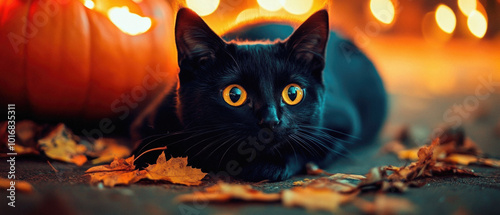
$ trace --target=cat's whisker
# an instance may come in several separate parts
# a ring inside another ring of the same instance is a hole
[[[338,138],[334,137],[328,133],[317,130],[312,130],[310,131],[302,129],[298,129],[303,133],[306,133],[308,136],[312,137],[318,141],[322,142],[326,141],[328,142],[335,143],[335,146],[339,149],[335,149],[334,153],[341,155],[342,157],[349,158],[353,156],[351,151],[350,151],[342,144],[338,143]],[[343,141],[343,143],[351,144],[353,142],[347,141]],[[318,138],[322,140],[320,140],[316,139]],[[344,154],[347,153],[347,155]],[[320,141],[323,140],[325,141]]]
[[[186,140],[206,134],[212,132],[225,129],[230,126],[224,125],[226,126],[216,126],[216,128],[213,128],[214,126],[201,126],[197,128],[194,127],[186,130],[172,133],[164,134],[163,134],[159,137],[145,144],[144,145],[139,151],[140,153],[145,148],[159,140],[172,137],[178,135],[186,135],[192,133],[197,133],[186,138],[170,143],[164,144],[168,146],[176,144],[180,142],[186,141]],[[211,128],[213,129],[205,129],[205,127],[213,127]]]
[[[322,147],[328,151],[328,152],[332,152],[336,154],[344,157],[345,156],[342,152],[344,151],[338,150],[336,149],[328,146],[324,144],[324,141],[320,141],[322,140],[316,138],[310,134],[303,132],[301,132],[302,135],[307,138],[310,142],[311,143]],[[341,144],[335,144],[335,146],[341,146]],[[334,141],[333,143],[335,143]]]
[[[296,152],[293,146],[293,145],[288,138],[286,140],[288,144],[289,144],[292,149],[293,153],[294,151],[294,155],[296,162],[296,163],[300,163],[298,161],[298,157]]]
[[[297,135],[300,140],[302,140],[302,143],[307,146],[311,148],[315,153],[318,158],[322,158],[325,155],[324,150],[322,150],[318,144],[316,144],[310,140],[302,136]],[[323,152],[323,154],[321,153],[319,152]],[[317,149],[319,150],[316,150]]]
[[[230,131],[225,131],[225,132],[213,135],[198,142],[194,144],[187,149],[186,148],[186,152],[190,151],[193,148],[201,144],[202,143],[206,142],[213,139],[216,139],[215,141],[213,141],[211,142],[202,149],[203,151],[204,149],[209,147],[213,144],[217,141],[217,140],[222,139],[218,137],[225,136],[227,136],[225,135],[232,132]],[[219,138],[217,139],[215,138]]]
[[[220,167],[220,166],[225,156],[230,150],[230,148],[237,144],[245,138],[243,137],[238,138],[234,143],[236,143],[232,145],[225,150],[227,151],[225,151],[220,159],[218,166],[219,169]],[[210,157],[210,156],[211,155],[207,156]],[[222,143],[221,146],[223,145]]]
[[[303,139],[299,136],[295,134],[290,135],[290,137],[298,144],[312,155],[314,154],[314,156],[321,157],[319,153],[313,148],[311,148],[314,152],[313,154],[312,150],[311,152],[307,146],[311,146],[307,143],[307,141]]]
[[[220,144],[213,150],[212,151],[207,157],[207,158],[213,155],[214,153],[215,152],[221,147],[230,142],[236,138],[237,138],[234,134],[233,136],[227,139],[228,138],[220,138],[222,139],[226,139],[225,141]],[[199,153],[194,156],[196,156],[197,155],[209,147],[215,144],[216,143],[218,143],[218,139],[217,141],[214,141],[198,152]],[[232,133],[232,131],[228,131],[231,133]]]

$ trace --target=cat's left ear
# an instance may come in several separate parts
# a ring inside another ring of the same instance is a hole
[[[192,62],[197,63],[202,63],[207,60],[213,60],[218,50],[225,47],[225,43],[194,11],[186,8],[181,8],[178,12],[176,20],[175,33],[176,43],[178,54],[179,67],[183,60],[188,59]]]
[[[325,61],[324,61],[326,45],[328,40],[329,32],[329,23],[328,12],[325,10],[320,10],[312,15],[286,40],[285,45],[290,52],[290,54],[294,56],[296,60],[304,62],[312,66],[312,70],[323,70]]]

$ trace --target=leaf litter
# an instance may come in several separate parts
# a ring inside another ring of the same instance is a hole
[[[3,153],[12,152],[16,152],[18,156],[27,155],[33,155],[38,156],[43,155],[52,160],[56,160],[68,163],[72,163],[81,166],[91,159],[91,164],[103,163],[113,161],[115,157],[122,158],[131,155],[131,150],[126,146],[115,139],[107,138],[100,138],[96,140],[87,140],[76,135],[65,125],[62,123],[52,126],[45,124],[41,125],[29,120],[24,120],[16,123],[15,138],[16,143],[15,147],[10,148],[7,139],[8,135],[6,127],[7,121],[0,123],[0,151]]]
[[[492,159],[477,158],[482,152],[472,140],[460,137],[461,133],[450,133],[444,139],[436,138],[430,144],[411,151],[411,156],[403,156],[399,153],[406,150],[406,145],[402,143],[399,152],[393,151],[403,158],[411,158],[416,161],[402,167],[390,166],[373,167],[366,175],[361,175],[338,173],[329,173],[312,164],[306,166],[308,175],[322,176],[314,179],[305,179],[293,182],[294,187],[285,189],[278,193],[272,193],[279,195],[279,200],[274,199],[270,202],[279,201],[286,207],[300,207],[309,210],[320,210],[334,212],[338,212],[341,205],[351,203],[365,213],[378,214],[413,213],[419,209],[405,198],[388,196],[382,193],[404,192],[410,187],[419,187],[426,183],[424,179],[432,177],[454,175],[461,175],[473,177],[477,176],[474,171],[458,164],[465,165],[476,163],[492,166],[499,165]],[[220,183],[204,190],[178,196],[177,201],[182,202],[189,202],[199,198],[209,201],[226,202],[236,199],[246,201],[267,201],[261,197],[241,198],[243,194],[252,196],[248,193],[261,192],[246,184],[244,189],[239,189],[238,193],[230,192],[243,185]],[[363,200],[358,194],[373,191],[378,193],[373,201]],[[215,189],[214,187],[222,187],[229,192],[221,192],[219,188]],[[466,157],[468,162],[463,161]]]
[[[90,177],[90,183],[94,184],[102,182],[104,186],[113,187],[116,185],[130,185],[143,179],[147,179],[157,181],[163,181],[190,186],[201,184],[201,180],[205,177],[206,173],[204,173],[199,169],[193,168],[187,165],[187,158],[171,158],[167,161],[164,151],[158,158],[156,164],[153,164],[142,170],[136,169],[134,162],[137,158],[133,156],[125,159],[121,158],[115,158],[114,161],[107,165],[102,165],[89,168],[85,173]],[[145,151],[144,154],[154,150],[165,150],[166,146]]]

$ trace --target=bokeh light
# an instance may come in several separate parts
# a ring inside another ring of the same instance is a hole
[[[186,0],[186,2],[187,6],[201,16],[206,16],[211,14],[218,8],[220,1],[221,0]]]
[[[478,38],[483,38],[487,30],[487,21],[484,15],[480,12],[476,10],[469,14],[469,16],[467,20],[467,24],[469,29],[472,34]]]
[[[86,7],[90,9],[93,9],[95,7],[95,3],[91,0],[85,0],[84,5]]]
[[[141,17],[140,15],[130,12],[127,6],[117,7],[110,8],[108,12],[108,16],[112,23],[120,29],[121,31],[130,35],[136,35],[144,33],[150,29],[152,25],[152,20],[147,17]]]
[[[263,8],[266,10],[271,11],[277,11],[283,8],[284,2],[284,0],[257,0],[258,4]]]
[[[371,0],[370,3],[370,9],[375,18],[381,22],[387,24],[389,24],[393,22],[395,14],[395,8],[393,3],[389,0]]]
[[[439,27],[445,32],[451,34],[454,30],[456,26],[456,17],[452,9],[445,5],[441,4],[437,7],[435,14],[435,19]]]
[[[280,2],[282,2],[284,9],[290,13],[297,15],[305,14],[306,13],[311,10],[311,9],[313,5],[313,0],[280,0]]]
[[[465,16],[469,16],[470,13],[476,10],[477,4],[476,0],[458,0],[458,5],[461,11]]]

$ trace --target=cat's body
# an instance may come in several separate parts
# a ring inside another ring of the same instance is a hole
[[[147,137],[137,152],[150,148],[166,145],[173,156],[188,156],[190,164],[207,171],[229,175],[248,180],[283,180],[301,171],[309,161],[325,165],[338,156],[347,145],[372,141],[383,123],[386,112],[386,94],[380,78],[372,63],[350,42],[328,31],[328,17],[325,11],[321,11],[312,16],[290,37],[293,29],[289,25],[277,23],[263,23],[244,26],[229,32],[223,37],[228,41],[271,41],[282,39],[277,42],[224,42],[210,30],[198,16],[186,9],[181,9],[177,18],[176,35],[180,67],[179,88],[170,90],[162,101],[145,117],[138,120],[136,126],[142,138]],[[158,153],[153,153],[138,163],[153,162]],[[224,97],[227,88],[231,90],[231,97]],[[236,105],[237,100],[244,97],[243,103]]]

